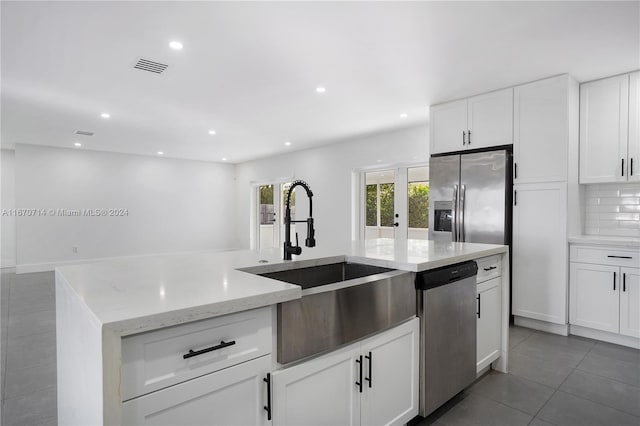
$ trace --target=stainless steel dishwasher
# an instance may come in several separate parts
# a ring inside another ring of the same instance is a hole
[[[418,309],[420,320],[420,416],[427,416],[474,381],[476,377],[476,284],[477,266],[475,262],[470,261],[423,272],[417,274],[415,283],[417,291]]]

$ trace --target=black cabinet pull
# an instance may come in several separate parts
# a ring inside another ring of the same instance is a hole
[[[624,158],[622,158],[621,161],[621,176],[624,176]]]
[[[190,349],[188,353],[183,355],[183,358],[186,359],[200,355],[217,350],[231,346],[236,344],[235,340],[228,342],[221,341],[219,345],[214,346],[200,350],[196,351]]]
[[[467,144],[470,145],[471,143],[471,132],[472,131],[468,130],[467,135],[468,135],[467,140]]]
[[[517,190],[514,190],[514,206],[517,206]]]
[[[633,176],[633,158],[630,158],[630,176]]]
[[[466,131],[463,131],[462,139],[463,143],[463,147],[466,143]]]
[[[354,382],[359,388],[359,392],[362,393],[363,391],[363,379],[362,360],[362,355],[360,355],[358,359],[356,359],[355,363],[359,364],[359,381]]]
[[[517,163],[514,163],[514,179],[517,179]]]
[[[623,273],[623,284],[622,291],[625,292],[626,292],[626,273]]]
[[[630,256],[623,256],[611,255],[606,256],[609,258],[627,259],[631,259],[634,257]]]
[[[372,386],[372,354],[370,351],[369,354],[365,356],[365,360],[366,358],[368,361],[368,374],[370,376],[365,378],[365,379],[368,383],[370,389]]]
[[[485,271],[489,271],[493,270],[497,268],[497,266],[490,266],[492,267],[487,267],[483,268],[484,270]]]
[[[272,420],[272,416],[271,395],[271,380],[270,373],[267,373],[267,377],[262,380],[266,383],[267,389],[267,405],[263,407],[266,412],[267,410],[267,418],[269,421]]]
[[[613,289],[615,292],[616,288],[616,272],[614,272],[613,275]]]
[[[481,294],[479,294],[477,295],[478,307],[477,314],[477,318],[480,318],[481,316]]]

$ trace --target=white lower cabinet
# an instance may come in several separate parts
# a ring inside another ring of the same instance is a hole
[[[629,264],[638,264],[639,253],[635,250],[577,245],[572,245],[571,250],[570,289],[570,323],[574,325],[640,339],[640,268],[625,266]]]
[[[261,425],[268,424],[267,414],[264,409],[267,399],[265,377],[271,366],[271,356],[268,355],[212,373],[124,402],[122,410],[124,425]]]
[[[418,414],[418,369],[419,321],[415,319],[373,337],[303,363],[274,372],[271,376],[272,390],[273,425],[374,425],[403,424]]]
[[[496,359],[500,356],[501,340],[501,278],[498,277],[479,284],[477,288],[478,295],[477,304],[477,372],[488,366]]]

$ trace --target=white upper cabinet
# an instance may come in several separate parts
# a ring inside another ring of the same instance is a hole
[[[629,181],[640,181],[640,70],[630,74],[629,89],[629,126],[628,157],[629,165],[628,178]]]
[[[629,129],[629,74],[617,76],[582,84],[580,90],[580,183],[598,183],[627,181],[630,171],[628,153]],[[636,112],[633,121],[637,123],[637,87],[635,104],[632,109]],[[635,133],[636,142],[631,145],[637,146],[637,133]],[[633,83],[637,86],[637,74]],[[634,170],[634,176],[638,171]]]
[[[518,86],[514,90],[514,183],[525,183],[563,181],[567,179],[567,155],[570,136],[577,137],[577,132],[571,130],[570,126],[571,116],[576,121],[576,114],[570,114],[572,101],[577,106],[577,84],[568,74]]]
[[[432,106],[430,110],[431,150],[432,154],[511,144],[513,137],[513,89],[509,88],[465,99]]]

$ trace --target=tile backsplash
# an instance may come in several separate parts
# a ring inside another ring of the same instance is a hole
[[[640,237],[640,183],[614,183],[610,184],[595,184],[585,185],[585,234],[590,235],[621,236]]]

